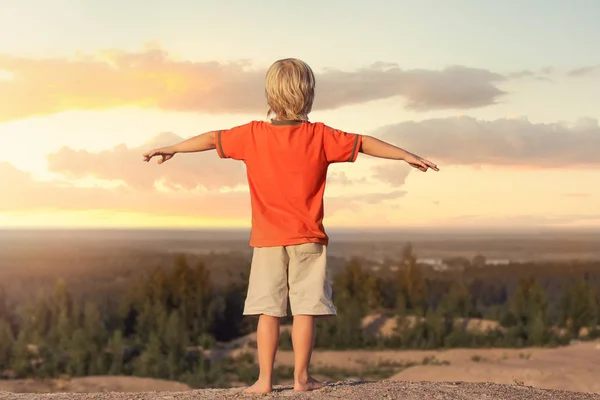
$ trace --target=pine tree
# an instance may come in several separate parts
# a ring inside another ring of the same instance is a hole
[[[9,368],[11,365],[13,357],[13,347],[15,344],[15,338],[11,328],[7,321],[1,318],[0,319],[0,373],[4,370]]]
[[[184,320],[185,324],[192,327],[190,339],[210,332],[213,330],[219,308],[218,304],[213,304],[213,299],[215,290],[211,276],[210,271],[203,262],[199,262],[194,270],[195,281],[193,300],[189,303],[193,311]],[[188,319],[192,317],[192,322]]]
[[[136,359],[136,375],[161,379],[167,379],[169,375],[160,338],[153,332],[151,332],[148,343],[147,343],[143,353]]]
[[[187,340],[186,339],[186,333],[182,328],[182,323],[177,311],[173,311],[169,316],[166,328],[165,330],[164,343],[167,353],[167,363],[169,374],[169,379],[175,379],[185,370],[185,360]]]
[[[123,335],[121,330],[115,330],[113,334],[109,341],[108,346],[111,355],[111,359],[109,371],[109,375],[120,375],[124,373],[124,355],[125,345]]]
[[[55,328],[53,338],[54,339],[53,343],[57,344],[62,349],[68,348],[71,337],[73,333],[74,329],[71,319],[66,308],[59,311],[58,319]]]
[[[27,377],[31,375],[33,371],[31,363],[31,358],[28,346],[28,342],[26,334],[24,331],[20,331],[15,342],[13,350],[12,367],[16,374],[17,378],[23,378]]]
[[[352,299],[345,304],[336,318],[334,332],[335,330],[335,335],[333,339],[335,348],[359,348],[365,346],[365,339],[362,327],[362,322],[364,315],[363,306],[358,299]]]
[[[8,295],[6,294],[6,290],[4,286],[0,286],[0,321],[4,320],[5,321],[9,323],[13,322],[13,317],[10,306],[9,307],[8,300]]]
[[[59,279],[56,284],[54,290],[53,298],[50,303],[52,314],[57,319],[63,312],[69,319],[72,315],[73,307],[73,299],[71,294],[67,287],[66,283],[63,279]]]
[[[424,316],[427,308],[427,301],[426,282],[417,263],[417,258],[410,243],[405,246],[403,253],[402,263],[404,268],[399,270],[399,277],[398,277],[400,292],[404,297],[406,301],[406,308],[408,312],[420,316]]]
[[[104,347],[106,344],[108,335],[102,317],[98,308],[94,303],[87,301],[84,306],[82,321],[82,331],[88,346],[89,358],[89,366],[88,373],[92,375],[101,375],[107,373],[107,362]]]
[[[466,318],[473,317],[476,313],[476,309],[474,301],[470,294],[468,287],[464,284],[454,283],[452,286],[448,295],[444,297],[440,306],[443,313],[447,318],[463,317]]]
[[[334,279],[335,300],[339,308],[343,309],[346,304],[353,303],[364,317],[368,309],[368,289],[369,274],[363,270],[359,262],[355,258],[347,264],[345,269],[337,275]]]
[[[446,335],[445,326],[446,328],[444,317],[437,311],[428,310],[425,321],[426,329],[426,342],[425,347],[429,349],[437,348],[442,347],[444,343],[444,339]]]
[[[33,306],[25,307],[29,310],[24,312],[23,317],[25,330],[28,334],[31,340],[37,340],[35,339],[46,337],[56,321],[53,314],[53,310],[47,299],[39,297]]]
[[[139,345],[143,345],[148,342],[150,333],[154,331],[156,323],[155,319],[154,310],[154,305],[151,299],[147,298],[140,306],[135,322],[136,343]]]
[[[171,300],[171,292],[169,286],[167,277],[164,270],[161,268],[156,268],[151,275],[146,281],[145,286],[146,284],[145,290],[142,291],[139,300],[149,299],[153,302],[157,302],[168,305]]]
[[[152,331],[161,339],[165,337],[168,321],[169,315],[168,310],[166,306],[158,302],[153,305],[152,310],[153,320],[152,327]]]
[[[63,351],[58,351],[55,345],[50,345],[43,340],[36,341],[37,344],[37,354],[32,358],[42,360],[41,364],[37,364],[32,374],[36,377],[43,378],[52,378],[67,371],[67,353]]]
[[[85,335],[90,341],[96,349],[106,342],[106,330],[100,312],[95,304],[89,301],[85,303],[83,314],[83,328]]]
[[[83,329],[77,328],[74,332],[67,349],[68,358],[67,371],[70,376],[84,376],[88,374],[90,364],[91,364],[90,343]]]
[[[529,332],[529,336],[531,344],[535,346],[542,346],[548,343],[549,334],[548,331],[548,327],[546,322],[541,314],[535,314],[533,321],[530,322],[528,326]]]
[[[509,303],[509,308],[510,312],[516,319],[516,323],[511,329],[518,346],[531,344],[534,339],[538,341],[537,345],[543,345],[542,341],[547,338],[548,322],[547,308],[548,304],[546,295],[542,287],[538,284],[534,278],[530,277],[520,280],[517,289]],[[531,332],[536,332],[536,338],[532,337]]]
[[[598,309],[596,301],[596,296],[595,292],[583,278],[578,278],[565,293],[563,297],[562,304],[563,324],[568,326],[573,337],[578,337],[581,328],[595,326],[598,322]]]

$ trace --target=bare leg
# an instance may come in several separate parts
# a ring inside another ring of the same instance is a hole
[[[314,339],[315,320],[314,316],[306,315],[295,315],[293,323],[292,338],[294,353],[294,391],[307,391],[319,389],[327,385],[325,383],[319,382],[310,376],[308,371],[311,357]]]
[[[246,390],[246,393],[259,394],[268,393],[272,391],[273,379],[273,372],[275,357],[279,343],[280,318],[264,315],[260,315],[257,330],[257,339],[258,359],[260,371],[258,381],[252,386]]]

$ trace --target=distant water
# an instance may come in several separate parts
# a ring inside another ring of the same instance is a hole
[[[22,240],[29,241],[33,240],[48,241],[64,240],[84,242],[93,241],[111,242],[116,241],[136,242],[159,241],[171,242],[176,241],[206,241],[211,242],[220,241],[248,242],[250,235],[250,229],[94,229],[0,229],[0,243],[8,241]],[[338,242],[357,241],[373,243],[379,242],[428,241],[495,239],[577,239],[592,240],[600,239],[600,230],[577,231],[573,230],[523,229],[508,230],[440,229],[425,228],[415,229],[354,229],[326,229],[333,243]]]
[[[248,240],[250,235],[250,229],[135,229],[125,228],[103,229],[99,228],[79,229],[58,229],[54,228],[32,229],[0,229],[0,242],[4,239],[32,239],[36,238],[45,239],[108,240],[125,240],[129,241],[164,240],[170,241],[179,240],[225,241],[224,240],[240,241]],[[532,229],[441,229],[425,228],[403,229],[381,229],[363,228],[341,229],[327,229],[328,234],[332,240],[363,240],[368,239],[369,242],[381,241],[412,240],[428,240],[461,239],[475,238],[479,239],[500,238],[571,238],[576,237],[580,238],[589,237],[600,238],[600,229],[580,230],[554,230],[538,228]]]
[[[337,257],[364,257],[379,262],[399,258],[406,242],[411,242],[420,258],[438,261],[445,258],[458,256],[470,258],[480,253],[494,263],[501,264],[511,260],[600,259],[600,232],[532,230],[494,231],[414,229],[395,230],[355,229],[329,229],[328,233],[331,239],[328,253]],[[160,252],[182,252],[198,254],[217,253],[233,251],[245,253],[250,250],[249,241],[250,231],[246,229],[214,229],[210,230],[190,229],[0,229],[0,254],[26,254],[34,249],[47,252],[64,251],[75,248],[98,249],[105,253],[111,249],[147,249]]]

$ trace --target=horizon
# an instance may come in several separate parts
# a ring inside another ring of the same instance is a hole
[[[448,227],[436,228],[432,227],[410,228],[395,227],[383,228],[366,226],[362,227],[330,228],[325,230],[329,236],[336,235],[355,235],[368,234],[395,235],[399,234],[408,235],[442,236],[451,235],[475,235],[484,236],[489,235],[502,236],[529,235],[536,236],[570,234],[600,234],[600,228],[592,227],[581,228],[577,227],[513,227],[509,228],[487,227]],[[0,232],[47,232],[51,231],[60,232],[160,232],[187,233],[233,233],[243,235],[249,235],[251,230],[247,228],[217,227],[124,227],[113,226],[109,227],[84,227],[54,226],[34,227],[23,226],[19,227],[0,227]]]

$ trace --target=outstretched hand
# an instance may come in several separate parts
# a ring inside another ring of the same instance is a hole
[[[171,148],[167,147],[162,147],[164,148],[155,149],[143,154],[143,160],[147,162],[151,160],[154,156],[159,156],[162,157],[158,160],[158,164],[161,164],[170,159],[175,155],[175,153]]]
[[[415,168],[425,172],[430,168],[435,171],[439,171],[437,165],[430,161],[420,157],[414,154],[410,154],[405,160],[408,164]]]

